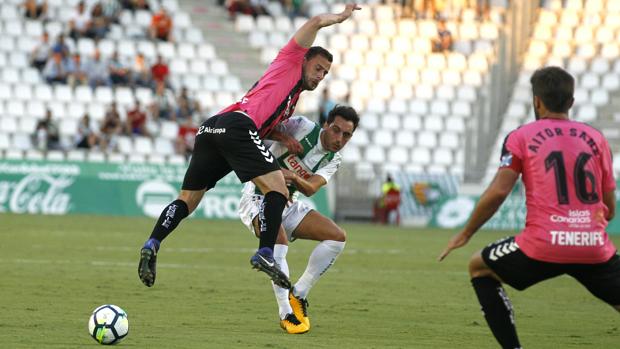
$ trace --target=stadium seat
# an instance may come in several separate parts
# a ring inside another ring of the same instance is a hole
[[[603,106],[609,103],[610,98],[608,92],[604,89],[598,88],[591,91],[590,101],[593,105],[598,106]]]
[[[598,75],[594,73],[585,73],[581,78],[581,82],[580,80],[579,86],[584,88],[591,89],[598,87],[600,84],[600,80]]]
[[[9,149],[11,145],[10,134],[8,133],[2,132],[0,129],[0,150]]]
[[[369,162],[373,164],[380,164],[385,162],[385,155],[384,151],[381,147],[377,146],[370,146],[365,149],[364,159]]]
[[[441,147],[439,148],[438,148],[433,151],[433,155],[432,162],[435,164],[447,166],[452,166],[454,162],[453,157],[452,151],[451,150],[446,148]]]
[[[32,149],[31,137],[30,134],[20,133],[13,133],[12,139],[12,143],[11,148],[24,151],[27,150]]]
[[[469,102],[460,100],[456,100],[454,101],[453,101],[451,106],[452,114],[455,115],[465,117],[469,117],[473,115],[471,105]]]
[[[121,164],[126,162],[126,157],[124,154],[118,153],[109,153],[107,156],[107,161],[111,163],[121,163]],[[88,161],[91,162],[102,162],[106,161],[106,157],[103,153],[95,152],[90,152],[88,155]]]
[[[403,125],[402,125],[404,130],[413,131],[418,131],[422,129],[422,122],[421,117],[417,115],[409,114],[404,117],[402,121]]]
[[[427,130],[419,132],[418,137],[417,144],[422,147],[431,149],[437,146],[437,140],[436,133],[430,130]]]
[[[359,147],[353,144],[349,143],[340,152],[342,156],[342,161],[346,163],[356,163],[362,160],[362,157],[361,152]],[[354,135],[353,139],[356,137]],[[358,132],[357,130],[356,133]]]
[[[425,165],[429,165],[431,162],[431,154],[429,149],[427,148],[419,148],[421,147],[413,149],[413,150],[411,154],[411,161],[413,164],[425,166]]]
[[[66,118],[61,120],[60,121],[59,130],[59,134],[62,136],[74,136],[77,134],[78,128],[78,121],[75,119],[70,119]]]
[[[578,108],[577,112],[574,118],[578,121],[585,122],[590,122],[597,119],[598,116],[596,106],[595,106],[591,104],[586,104],[579,107]]]
[[[463,133],[465,130],[465,123],[462,117],[450,117],[446,119],[446,130],[448,131],[452,131],[458,133]]]
[[[127,155],[127,161],[130,163],[139,164],[143,164],[147,162],[145,154],[141,154],[133,153]]]
[[[400,114],[404,114],[408,112],[409,107],[405,99],[399,99],[401,98],[395,95],[395,98],[390,100],[388,103],[388,111],[392,113]],[[396,87],[395,90],[398,91],[398,87]]]
[[[169,164],[180,165],[184,165],[186,164],[186,160],[183,156],[176,154],[172,154],[174,155],[169,155],[167,158],[167,163]]]
[[[446,116],[451,113],[450,112],[450,108],[449,104],[450,103],[445,100],[435,100],[431,102],[430,107],[430,113],[435,115]]]
[[[372,143],[370,144],[377,145],[383,147],[391,147],[394,143],[393,137],[391,131],[379,128],[373,132]]]
[[[409,130],[404,129],[396,132],[395,144],[402,147],[411,148],[415,145],[415,142],[414,133]]]
[[[379,119],[376,114],[367,112],[366,112],[360,116],[360,126],[365,129],[370,130],[374,130],[379,128]]]
[[[26,115],[26,109],[23,101],[15,100],[10,100],[12,101],[8,101],[5,105],[6,109],[5,112],[9,115],[11,115],[17,117],[22,117]]]
[[[388,149],[388,161],[391,163],[399,165],[404,165],[408,163],[409,162],[409,158],[407,149],[403,147],[395,146]]]
[[[31,86],[28,84],[16,84],[14,87],[15,98],[21,100],[25,100],[29,101],[33,99],[33,94]]]
[[[72,150],[67,151],[66,158],[67,161],[74,161],[81,162],[86,161],[88,152],[81,150],[74,149]]]
[[[458,149],[460,145],[459,143],[458,136],[456,133],[452,132],[444,132],[440,134],[439,145],[444,148],[454,150]]]

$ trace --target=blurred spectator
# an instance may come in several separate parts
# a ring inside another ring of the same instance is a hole
[[[177,154],[183,155],[187,158],[189,158],[193,152],[195,137],[198,129],[191,118],[188,118],[180,125],[178,135],[175,142],[175,149]]]
[[[489,20],[490,18],[490,0],[475,0],[476,2],[476,9],[477,15],[479,20]]]
[[[172,41],[172,35],[173,22],[171,18],[162,6],[159,11],[153,14],[151,22],[149,29],[150,36],[152,40]]]
[[[69,57],[70,53],[68,45],[65,42],[65,38],[63,34],[60,34],[57,38],[56,42],[51,46],[52,53],[59,53],[61,54],[63,59],[67,59]]]
[[[336,104],[329,96],[327,88],[325,88],[322,93],[321,98],[319,104],[319,123],[322,127],[326,121],[329,113],[336,105]]]
[[[437,31],[438,37],[432,40],[432,48],[433,52],[444,52],[452,50],[453,40],[451,32],[447,29],[446,24],[444,19],[442,19],[437,22]]]
[[[76,40],[81,37],[87,36],[90,27],[91,17],[91,13],[86,10],[86,6],[84,1],[80,1],[77,5],[76,9],[69,20],[69,36]]]
[[[120,0],[121,6],[126,9],[133,11],[140,10],[146,10],[150,11],[150,7],[147,1],[145,0]]]
[[[390,175],[388,175],[385,182],[382,186],[382,195],[375,203],[375,209],[374,211],[375,221],[385,224],[389,224],[392,220],[390,216],[395,213],[395,219],[396,225],[400,223],[399,207],[401,202],[399,185],[395,183]]]
[[[169,73],[169,69],[167,64],[163,60],[161,55],[157,55],[157,60],[155,64],[151,68],[151,76],[154,83],[156,86],[159,82],[163,82],[166,85],[168,85],[167,80]]]
[[[98,135],[92,130],[91,125],[91,121],[89,115],[85,114],[78,124],[78,127],[76,139],[76,148],[91,149],[98,145],[104,150],[105,146],[100,144],[100,139]]]
[[[283,0],[282,2],[284,9],[287,14],[289,18],[293,19],[296,17],[303,16],[302,8],[303,2],[302,0]]]
[[[170,120],[176,120],[176,117],[174,113],[174,97],[171,91],[167,89],[164,83],[160,81],[161,82],[156,83],[156,89],[151,106],[151,115],[157,120],[163,119]]]
[[[106,112],[104,119],[101,124],[101,136],[102,144],[101,148],[104,150],[113,150],[116,146],[117,138],[123,131],[123,126],[115,103],[113,102],[110,107]],[[105,147],[102,145],[105,144]]]
[[[98,86],[110,86],[110,76],[108,66],[105,61],[101,60],[101,55],[99,50],[95,50],[92,58],[88,61],[86,65],[86,69],[88,76],[89,85],[94,89]]]
[[[43,151],[50,150],[55,150],[60,149],[60,144],[59,129],[57,124],[52,118],[52,114],[51,110],[47,109],[46,112],[45,117],[37,122],[34,137],[35,143],[38,149]]]
[[[129,68],[125,65],[119,57],[118,52],[115,50],[109,62],[109,70],[111,83],[116,86],[117,85],[128,85],[130,81],[130,72]]]
[[[225,0],[225,6],[229,13],[229,17],[232,21],[236,18],[236,14],[239,13],[256,16],[253,10],[249,0]]]
[[[128,135],[132,135],[151,136],[146,128],[146,123],[147,117],[146,112],[141,109],[141,104],[139,100],[136,100],[135,107],[127,112],[126,125],[126,132]]]
[[[269,15],[269,13],[267,10],[267,6],[269,2],[268,0],[250,0],[250,4],[252,8],[253,14],[255,17],[259,15]]]
[[[122,7],[119,0],[102,0],[100,1],[103,11],[103,13],[108,23],[108,24],[117,23],[120,16],[121,10],[122,12]]]
[[[31,54],[31,65],[41,71],[44,67],[51,53],[51,45],[49,41],[49,36],[48,32],[43,32],[41,40],[34,49]]]
[[[416,6],[416,17],[420,19],[437,19],[438,15],[437,4],[437,0],[421,0],[421,6]]]
[[[68,69],[66,61],[60,53],[54,53],[51,59],[48,60],[43,70],[43,75],[47,82],[51,84],[58,83],[67,83],[68,73]]]
[[[195,112],[199,112],[200,107],[197,101],[193,99],[189,96],[187,88],[183,87],[180,92],[177,98],[177,102],[176,117],[177,121],[192,118]]]
[[[68,63],[68,83],[73,87],[78,84],[82,85],[88,83],[88,76],[87,69],[86,65],[81,58],[81,56],[79,53],[75,53],[72,58]]]
[[[138,53],[135,57],[131,72],[132,74],[132,82],[134,86],[148,87],[152,87],[150,71],[144,56],[142,53]]]
[[[93,7],[91,11],[91,18],[88,30],[85,35],[96,40],[103,38],[109,30],[109,23],[104,13],[103,8],[100,2],[97,2]]]
[[[46,0],[39,1],[35,0],[25,0],[22,5],[24,9],[24,16],[29,19],[42,19],[46,18],[47,14],[47,10],[48,8]]]

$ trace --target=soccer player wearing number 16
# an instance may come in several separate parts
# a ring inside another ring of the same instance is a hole
[[[595,296],[620,311],[620,256],[605,232],[608,222],[615,215],[615,181],[613,177],[611,155],[607,141],[599,131],[585,124],[569,120],[568,111],[573,105],[574,78],[559,67],[546,67],[536,71],[531,78],[536,120],[513,131],[505,139],[498,172],[476,206],[465,228],[451,239],[439,258],[443,259],[454,249],[465,245],[471,237],[495,212],[511,191],[520,174],[525,187],[527,212],[525,228],[519,235],[494,242],[477,253],[470,259],[469,270],[472,284],[492,333],[503,348],[520,348],[512,305],[501,284],[505,283],[521,291],[541,281],[565,274],[575,278]]]

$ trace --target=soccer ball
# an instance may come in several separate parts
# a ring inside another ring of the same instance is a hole
[[[128,335],[128,318],[126,312],[116,305],[102,305],[94,310],[88,322],[89,332],[92,337],[100,344],[107,345],[116,344]]]

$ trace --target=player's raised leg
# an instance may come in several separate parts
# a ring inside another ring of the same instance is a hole
[[[252,181],[265,195],[259,211],[258,217],[259,248],[255,255],[251,257],[250,262],[255,269],[262,271],[269,275],[273,282],[277,285],[284,288],[290,288],[291,286],[287,275],[282,272],[274,259],[273,250],[282,221],[282,213],[288,200],[288,190],[286,186],[283,174],[280,170],[276,170],[252,179]]]
[[[140,259],[138,273],[141,280],[146,286],[150,287],[154,284],[156,275],[156,260],[161,242],[176,228],[182,219],[186,218],[189,214],[195,210],[206,191],[205,189],[193,191],[191,190],[182,190],[178,198],[164,208],[154,227],[150,237],[145,243],[140,253]]]
[[[289,301],[294,312],[297,317],[310,328],[310,322],[307,311],[308,303],[307,298],[311,289],[325,272],[331,267],[337,258],[342,252],[345,246],[346,236],[346,232],[330,219],[322,215],[316,211],[312,210],[306,215],[293,232],[293,236],[298,239],[303,239],[320,241],[310,255],[306,269],[289,294]]]
[[[221,155],[214,144],[214,135],[209,133],[203,133],[196,136],[193,154],[185,174],[180,194],[177,199],[164,208],[153,229],[149,238],[144,244],[140,252],[140,258],[138,270],[139,278],[146,286],[150,287],[154,284],[156,275],[156,261],[160,245],[167,236],[172,233],[182,220],[194,211],[200,202],[206,191],[215,186],[217,182],[232,170],[225,158]],[[201,127],[211,126],[220,118],[216,116],[207,120]]]
[[[496,339],[503,348],[508,348],[512,349],[521,348],[516,330],[512,305],[502,285],[498,276],[487,266],[482,257],[481,251],[477,251],[470,260],[469,271],[472,285],[476,294],[488,325]]]

